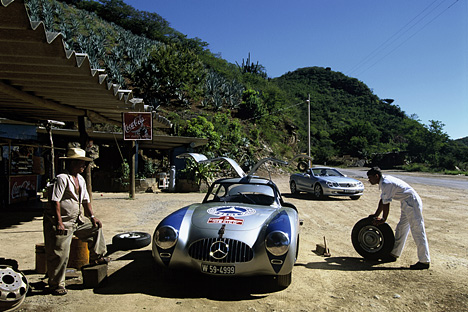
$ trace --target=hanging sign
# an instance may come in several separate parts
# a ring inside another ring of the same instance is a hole
[[[123,113],[123,124],[124,140],[152,140],[152,112],[131,112],[129,113]]]

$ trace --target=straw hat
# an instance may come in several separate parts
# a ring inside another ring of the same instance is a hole
[[[67,156],[65,157],[60,157],[60,159],[67,160],[77,160],[92,161],[92,159],[88,157],[86,157],[86,153],[83,149],[77,148],[69,148],[67,152]]]

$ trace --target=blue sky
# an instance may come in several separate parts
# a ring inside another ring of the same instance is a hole
[[[170,26],[191,38],[197,37],[208,43],[210,51],[230,62],[239,64],[251,54],[251,61],[257,61],[265,67],[269,77],[277,77],[299,68],[315,66],[328,67],[364,82],[379,98],[391,98],[409,116],[415,114],[423,124],[428,124],[430,120],[437,120],[445,124],[444,131],[453,139],[468,136],[468,0],[394,0],[390,1],[376,0],[291,0],[287,1],[269,0],[123,0],[128,4],[140,10],[155,12],[169,22]]]

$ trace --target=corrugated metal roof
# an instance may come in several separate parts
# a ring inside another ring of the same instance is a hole
[[[43,22],[30,22],[23,0],[1,0],[0,6],[0,116],[16,120],[35,122],[48,120],[71,121],[76,121],[78,116],[87,116],[93,123],[106,123],[121,125],[121,116],[122,112],[145,111],[142,100],[134,98],[131,90],[122,90],[119,85],[113,84],[103,70],[90,68],[88,55],[65,49],[62,34],[46,31]],[[168,128],[173,125],[164,117],[154,113],[153,126],[161,128]]]

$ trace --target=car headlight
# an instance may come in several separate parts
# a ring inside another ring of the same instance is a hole
[[[170,226],[162,226],[162,227],[158,229],[155,233],[155,235],[154,239],[157,246],[163,249],[168,249],[173,247],[176,243],[178,238],[178,234],[177,230]]]
[[[289,249],[290,241],[289,236],[285,233],[281,231],[274,231],[270,233],[266,236],[265,242],[266,248],[269,252],[275,256],[280,256],[285,254]]]
[[[340,185],[336,182],[327,181],[326,183],[328,186],[329,187],[337,187]]]

